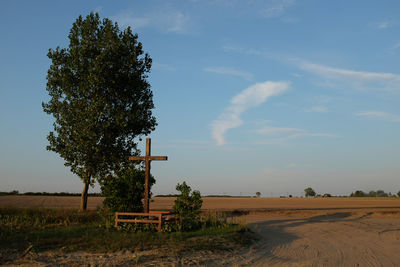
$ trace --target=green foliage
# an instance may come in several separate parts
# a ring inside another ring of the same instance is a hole
[[[260,192],[256,192],[256,197],[260,197],[261,195],[261,193]]]
[[[388,197],[388,194],[382,190],[377,190],[376,192],[376,196],[379,197]]]
[[[397,196],[400,197],[400,191],[398,191]]]
[[[100,218],[96,212],[90,212],[85,214],[77,212],[77,210],[59,209],[26,209],[7,208],[1,209],[0,218],[0,237],[8,232],[21,231],[25,229],[31,229],[33,230],[42,229],[49,226],[59,225],[66,226],[78,223],[88,223],[96,221]]]
[[[309,188],[304,189],[305,195],[307,197],[313,197],[317,194],[316,193],[311,187],[307,187]]]
[[[14,191],[6,192],[0,192],[0,196],[13,195],[19,195],[19,191],[17,190],[12,190]]]
[[[369,193],[364,193],[363,191],[359,190],[356,191],[351,193],[350,197],[387,197],[391,196],[391,193],[387,193],[382,190],[373,191],[372,189]]]
[[[47,55],[51,61],[47,76],[47,84],[46,88],[51,99],[46,103],[42,103],[43,110],[55,118],[54,131],[49,133],[47,138],[49,142],[47,149],[56,152],[65,160],[65,164],[87,184],[93,184],[91,177],[97,178],[103,177],[119,168],[122,162],[127,161],[128,157],[138,151],[135,137],[149,134],[156,127],[156,119],[151,115],[154,107],[150,85],[147,80],[147,75],[150,71],[152,61],[148,54],[143,52],[142,45],[138,40],[138,35],[133,33],[129,27],[122,31],[108,19],[100,20],[98,13],[90,13],[84,20],[81,15],[73,24],[69,34],[69,46],[65,48],[50,49]]]
[[[356,191],[349,196],[354,197],[364,197],[368,195],[369,194],[367,194],[360,190],[358,190]]]
[[[175,201],[173,208],[173,212],[177,213],[177,223],[179,231],[185,231],[197,229],[201,226],[200,219],[200,214],[202,203],[201,195],[199,191],[195,189],[192,193],[190,186],[187,185],[185,181],[181,184],[177,183],[176,189],[180,194]]]
[[[124,212],[143,212],[143,205],[142,201],[144,194],[145,171],[137,167],[133,164],[129,164],[118,171],[116,177],[110,176],[101,181],[101,188],[102,192],[105,197],[103,204],[106,208],[113,212],[117,211]],[[149,184],[150,189],[155,182],[154,176],[150,175]]]

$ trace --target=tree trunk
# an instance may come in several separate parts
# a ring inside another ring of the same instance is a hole
[[[90,181],[90,174],[88,174],[88,177],[84,183],[83,192],[82,190],[81,198],[80,207],[79,211],[86,211],[87,207],[88,189],[89,189]]]

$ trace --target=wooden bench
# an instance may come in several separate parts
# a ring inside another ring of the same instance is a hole
[[[161,232],[162,224],[166,222],[166,218],[168,222],[168,216],[174,214],[169,211],[151,211],[148,213],[126,212],[116,212],[115,215],[115,227],[118,227],[118,223],[152,223],[157,224],[157,230]],[[139,219],[134,217],[144,217],[146,218],[141,218]],[[120,216],[122,216],[125,218],[120,218]]]

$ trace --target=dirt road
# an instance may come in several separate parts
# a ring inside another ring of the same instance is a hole
[[[294,215],[271,218],[265,215],[251,215],[247,217],[250,227],[260,236],[260,240],[249,249],[240,253],[242,259],[238,265],[263,266],[400,266],[400,216],[399,212],[383,211],[361,211],[333,211],[310,214],[305,213]]]

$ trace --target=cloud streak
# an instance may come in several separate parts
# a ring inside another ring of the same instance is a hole
[[[301,62],[299,65],[300,68],[304,70],[315,74],[326,79],[331,81],[342,82],[350,85],[355,88],[362,90],[368,89],[372,90],[385,91],[400,91],[400,75],[391,73],[371,72],[356,71],[347,69],[335,68],[323,65],[310,63]]]
[[[229,106],[225,110],[212,124],[212,136],[216,141],[217,145],[222,145],[226,143],[225,137],[225,133],[230,129],[236,128],[242,125],[243,121],[241,120],[240,115],[247,110],[258,106],[262,104],[269,98],[273,96],[277,95],[286,91],[290,86],[288,82],[275,82],[267,81],[262,83],[257,83],[245,89],[240,93],[232,98]]]
[[[117,21],[119,25],[125,27],[130,26],[134,29],[149,27],[154,28],[166,33],[186,33],[188,24],[189,18],[188,16],[179,11],[164,12],[154,13],[138,16],[131,12],[123,11],[125,12],[120,13],[113,17],[113,20]]]
[[[389,27],[389,22],[387,21],[383,21],[379,23],[378,22],[377,28],[380,29],[385,29]]]
[[[336,68],[321,64],[312,63],[298,58],[285,56],[283,55],[272,54],[265,51],[231,45],[225,45],[221,47],[224,52],[237,53],[260,57],[263,57],[269,60],[275,60],[282,64],[292,64],[298,68],[309,73],[313,74],[323,81],[316,81],[319,85],[337,88],[348,88],[360,90],[366,90],[386,92],[400,92],[400,75],[398,74],[387,72],[372,72],[360,71],[342,68]],[[400,48],[400,41],[390,49],[393,50]],[[291,74],[296,77],[302,77],[302,74]],[[315,112],[319,112],[316,109]]]
[[[386,121],[393,122],[400,122],[400,116],[386,112],[378,111],[365,111],[361,112],[355,113],[356,116],[363,117],[369,119],[373,119]]]
[[[335,135],[327,133],[311,133],[306,131],[302,129],[296,128],[276,127],[268,126],[266,126],[256,131],[258,134],[265,135],[276,135],[283,136],[287,138],[311,137],[335,137]]]
[[[296,0],[270,0],[266,2],[266,6],[260,10],[262,16],[268,18],[273,18],[281,16],[285,11],[287,9],[293,5],[294,5],[295,1]]]
[[[305,110],[305,112],[310,112],[321,113],[325,113],[329,111],[327,107],[323,106],[313,106],[310,108]]]
[[[204,69],[204,71],[219,74],[228,75],[240,77],[249,81],[253,79],[253,75],[251,73],[238,70],[232,68],[220,67],[208,67]]]
[[[153,63],[152,67],[157,69],[170,71],[174,71],[177,69],[173,66],[168,64],[157,63]]]

